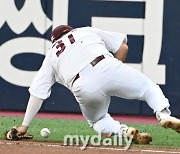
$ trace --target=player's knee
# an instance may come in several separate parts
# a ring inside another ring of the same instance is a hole
[[[102,134],[110,134],[108,135],[115,134],[119,134],[121,126],[119,122],[114,120],[109,114],[106,114],[104,117],[95,123],[93,125],[93,129],[99,133]]]
[[[146,89],[144,93],[143,98],[147,103],[154,111],[155,112],[159,112],[163,110],[164,108],[168,108],[169,106],[169,101],[164,95],[162,91],[159,86],[159,85],[154,84],[156,83],[150,83],[148,87]]]

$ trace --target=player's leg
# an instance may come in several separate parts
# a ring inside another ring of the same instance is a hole
[[[107,81],[110,83],[106,83],[105,88],[102,89],[106,89],[105,93],[109,95],[113,95],[128,99],[137,99],[146,101],[148,105],[152,108],[157,115],[158,115],[159,119],[164,119],[162,123],[161,121],[160,124],[164,127],[168,127],[173,129],[177,131],[178,133],[180,130],[180,120],[179,120],[175,118],[171,118],[170,114],[171,114],[169,109],[168,109],[170,105],[168,100],[164,95],[162,91],[159,86],[154,83],[142,73],[122,63],[115,60],[111,60],[113,65],[109,65],[109,68],[107,72],[106,70],[106,73],[108,77]],[[110,73],[113,77],[109,76]]]
[[[96,77],[96,69],[90,65],[83,70],[78,74],[80,74],[80,78],[73,84],[72,91],[76,99],[80,106],[83,115],[89,123],[98,133],[111,134],[113,133],[117,135],[120,130],[122,125],[118,122],[113,119],[108,113],[108,110],[110,102],[110,96],[105,94],[101,93],[99,89],[101,88],[101,82],[104,82]]]
[[[169,109],[169,102],[167,98],[164,95],[160,87],[151,81],[145,76],[138,71],[135,70],[135,69],[127,68],[131,71],[129,71],[129,75],[126,79],[128,89],[125,88],[124,90],[126,91],[130,91],[131,90],[135,92],[135,94],[137,89],[137,96],[130,95],[129,97],[134,99],[135,98],[146,101],[149,106],[153,109],[156,114],[156,116],[161,125],[162,126],[166,128],[171,128],[179,133],[180,133],[180,120],[174,117],[170,116],[171,115],[171,111]],[[131,85],[134,85],[135,89],[131,88]],[[126,66],[125,66],[126,68],[128,67]],[[129,88],[130,86],[130,90]]]
[[[163,110],[164,108],[168,108],[169,106],[169,102],[167,98],[164,95],[162,91],[159,86],[154,83],[148,78],[143,74],[135,69],[128,66],[124,64],[121,64],[120,66],[114,69],[114,79],[110,79],[112,80],[110,81],[112,86],[110,87],[109,88],[108,94],[118,96],[127,99],[137,99],[146,101],[149,106],[155,111],[153,112],[159,112]],[[113,74],[113,69],[112,72]]]
[[[99,69],[94,69],[92,67],[88,68],[87,68],[81,72],[80,73],[80,77],[74,84],[72,88],[72,91],[76,99],[79,103],[82,112],[84,116],[89,123],[93,128],[96,131],[101,134],[111,135],[114,134],[122,136],[123,135],[131,135],[138,136],[135,134],[140,133],[134,128],[128,128],[125,124],[121,124],[117,121],[112,118],[108,113],[108,110],[110,102],[110,96],[105,94],[101,92],[103,87],[103,82],[106,82],[106,80],[104,81],[100,78],[97,77],[99,76],[97,70]],[[140,143],[139,141],[136,142]],[[142,135],[137,135],[140,136]]]

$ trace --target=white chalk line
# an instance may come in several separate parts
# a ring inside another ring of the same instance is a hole
[[[92,147],[88,146],[87,148],[86,146],[86,149],[90,149],[103,150],[119,151],[124,151],[139,152],[146,152],[157,153],[172,154],[180,154],[180,152],[176,151],[168,151],[158,150],[142,149],[143,150],[139,149],[140,150],[130,149],[126,150],[123,148],[112,148],[108,147],[110,148],[106,147],[108,148],[104,147]],[[30,142],[31,145],[40,146],[55,147],[60,147],[58,148],[67,147],[75,147],[80,149],[80,147],[72,146],[66,146],[62,145],[54,144],[40,143]],[[22,145],[22,141],[21,143],[13,142],[0,142],[1,145]],[[24,141],[23,145],[28,145],[30,144],[27,141],[26,144],[25,144],[25,142]]]
[[[145,150],[140,150],[128,149],[128,150],[117,148],[108,148],[94,147],[88,147],[86,148],[94,149],[105,150],[120,151],[124,151],[139,152],[147,152],[156,153],[160,153],[175,154],[180,154],[180,152],[171,151],[167,151],[155,150],[147,150],[143,149]]]

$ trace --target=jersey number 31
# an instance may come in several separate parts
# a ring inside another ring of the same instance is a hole
[[[60,40],[56,42],[53,46],[53,48],[56,44],[56,49],[58,49],[58,52],[57,50],[56,54],[58,58],[60,54],[64,51],[66,47],[62,40]],[[68,38],[71,44],[72,44],[76,41],[75,40],[72,34],[68,35]]]

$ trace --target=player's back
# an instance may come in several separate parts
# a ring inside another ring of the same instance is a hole
[[[101,37],[92,29],[94,28],[87,27],[83,27],[85,28],[81,28],[75,29],[68,33],[58,40],[53,44],[50,52],[51,52],[50,60],[52,64],[53,69],[54,69],[61,80],[63,80],[66,85],[71,82],[72,78],[86,66],[93,60],[98,56],[102,55],[103,54],[110,54],[108,50],[105,47],[105,45]]]

